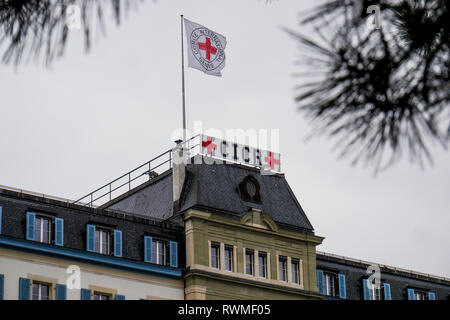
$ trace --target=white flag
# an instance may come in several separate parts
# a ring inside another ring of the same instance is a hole
[[[225,56],[226,38],[222,35],[212,31],[209,29],[203,26],[185,19],[184,20],[187,41],[188,55],[188,67],[194,68],[200,70],[209,75],[221,76],[220,71],[225,67]]]

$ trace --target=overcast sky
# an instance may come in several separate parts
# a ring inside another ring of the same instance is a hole
[[[172,147],[171,132],[181,126],[180,15],[227,36],[226,63],[222,78],[208,76],[192,68],[186,71],[188,127],[192,129],[193,120],[201,120],[204,128],[280,129],[282,169],[318,235],[326,237],[319,250],[442,276],[450,277],[450,153],[434,147],[434,166],[424,170],[409,164],[407,157],[386,172],[374,177],[371,168],[351,167],[348,160],[337,160],[337,153],[332,151],[333,143],[323,137],[304,142],[310,128],[307,121],[298,113],[294,102],[295,86],[306,80],[293,77],[292,73],[300,71],[294,64],[299,52],[297,45],[281,28],[286,26],[301,32],[297,19],[298,13],[311,7],[316,1],[279,0],[267,5],[265,1],[243,0],[162,1],[147,1],[135,12],[131,12],[121,26],[109,25],[105,37],[99,37],[88,55],[83,52],[81,32],[74,31],[65,56],[47,70],[40,65],[25,65],[16,70],[11,66],[0,65],[0,184],[73,199],[80,197]]]

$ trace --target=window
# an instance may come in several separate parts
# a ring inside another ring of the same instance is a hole
[[[391,300],[391,287],[389,283],[381,282],[377,285],[377,284],[374,279],[362,279],[363,283],[363,290],[364,300]],[[408,288],[408,290],[408,295],[410,292]]]
[[[421,289],[417,289],[409,288],[407,290],[407,294],[408,300],[435,300],[435,293],[430,291],[429,292],[425,290]]]
[[[297,259],[291,259],[291,273],[292,282],[298,284],[300,283],[299,278],[299,260]]]
[[[211,243],[211,267],[213,268],[220,269],[220,244],[218,243]]]
[[[35,235],[34,239],[39,242],[46,243],[51,243],[52,238],[51,234],[51,220],[52,219],[41,216],[36,216],[35,219]]]
[[[64,246],[64,222],[62,218],[57,218],[40,214],[39,215],[34,212],[27,211],[26,216],[26,230],[25,235],[27,240],[37,241],[42,243],[53,244],[60,246]]]
[[[93,299],[94,300],[111,300],[111,295],[109,294],[98,292],[94,292]]]
[[[50,300],[50,289],[52,287],[48,284],[37,282],[33,282],[32,287],[32,300]]]
[[[287,258],[284,256],[280,256],[279,259],[279,280],[282,281],[287,281]]]
[[[428,300],[428,296],[426,292],[415,290],[414,291],[414,299],[417,300]]]
[[[328,296],[334,297],[338,297],[339,295],[337,274],[331,273],[324,273],[324,294]]]
[[[267,278],[267,253],[263,252],[259,252],[258,255],[259,274],[260,277]]]
[[[246,248],[245,255],[246,269],[245,267],[246,274],[250,275],[254,275],[254,251]]]
[[[390,289],[389,284],[380,283],[378,287],[376,285],[374,280],[373,283],[368,282],[369,292],[370,290],[370,300],[390,300]],[[386,289],[388,289],[388,295],[388,299],[386,299]],[[389,287],[389,288],[385,288],[388,287]]]
[[[370,285],[370,290],[371,300],[384,300],[384,295],[381,284],[377,289],[377,287],[376,285],[372,285],[371,287]]]
[[[96,228],[95,233],[95,252],[102,254],[110,254],[110,232],[106,230]]]
[[[152,243],[152,259],[153,263],[159,264],[162,265],[166,265],[167,263],[167,243],[164,241],[158,240],[154,240]]]
[[[224,249],[225,261],[225,270],[229,271],[233,271],[234,268],[233,263],[234,253],[233,246],[229,245],[225,245]]]

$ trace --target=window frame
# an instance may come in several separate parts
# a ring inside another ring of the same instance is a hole
[[[418,289],[414,289],[414,300],[419,301],[429,300],[428,294],[429,293],[423,290]],[[418,299],[418,296],[422,296],[423,299]]]
[[[300,259],[295,258],[291,258],[291,282],[295,284],[300,284]],[[296,275],[296,277],[297,281],[294,281],[295,279],[294,275]],[[294,266],[294,265],[296,265],[295,269]]]
[[[224,247],[224,269],[225,271],[234,272],[234,246],[225,244]],[[229,265],[227,268],[227,261]]]
[[[52,283],[48,283],[44,281],[34,280],[30,279],[31,281],[30,296],[31,294],[30,300],[37,300],[41,301],[52,300],[53,296],[52,293],[53,285]],[[47,294],[47,299],[41,299],[41,294],[42,294],[41,290],[43,286],[47,287],[47,291],[48,295]],[[38,287],[38,299],[34,299],[34,288],[36,284]]]
[[[384,284],[380,284],[380,288],[376,288],[375,284],[370,287],[372,288],[369,288],[370,292],[371,300],[378,301],[385,300],[384,291]]]
[[[278,280],[284,282],[288,282],[288,273],[287,256],[278,255]],[[281,275],[283,275],[283,278],[285,279],[282,279]],[[284,268],[282,268],[282,265],[284,265]]]
[[[326,296],[339,298],[339,281],[338,274],[334,272],[327,271],[323,271],[324,293]]]
[[[247,248],[246,247],[244,257],[245,255],[245,274],[251,276],[255,276],[255,252],[253,249],[249,249]],[[247,256],[250,257],[247,261]],[[250,266],[250,268],[247,267]],[[250,271],[250,273],[247,272]]]
[[[113,294],[104,292],[96,290],[92,292],[92,300],[98,300],[100,301],[113,300]],[[107,299],[95,299],[96,296],[103,297],[107,297]]]
[[[35,227],[34,234],[34,241],[41,243],[51,244],[54,243],[54,230],[53,226],[54,222],[54,217],[50,217],[39,213],[35,213],[34,224],[35,222],[34,229]],[[48,231],[44,231],[42,227],[43,227],[43,224],[44,220],[48,220]],[[47,242],[43,240],[44,232],[48,234],[48,240]],[[40,221],[39,228],[39,235],[37,225],[38,221]]]
[[[259,277],[267,279],[268,277],[268,268],[267,264],[268,260],[268,253],[263,251],[259,251],[258,254],[258,275]],[[263,271],[264,275],[261,275],[261,265],[263,265]],[[263,264],[261,264],[261,262],[260,258],[262,258]]]
[[[220,243],[216,242],[211,242],[210,245],[210,259],[211,257],[210,266],[212,268],[221,270],[220,269]],[[214,251],[214,256],[213,254]]]
[[[169,244],[169,242],[165,240],[156,238],[152,238],[152,263],[159,265],[164,265],[162,266],[168,265],[169,261],[168,257],[170,248],[168,248]],[[159,251],[162,247],[162,254],[161,256]],[[162,261],[159,261],[160,257],[162,257]],[[158,246],[158,244],[161,244],[161,247]]]
[[[105,255],[111,255],[111,251],[112,233],[110,229],[95,225],[94,246],[94,252]],[[101,234],[105,233],[106,234],[107,244],[105,251],[106,252],[102,252],[103,250],[102,242],[103,240]],[[97,234],[99,234],[99,242],[98,240],[99,246],[99,251],[97,251]]]
[[[373,301],[381,301],[386,300],[384,288],[384,282],[380,282],[380,284],[379,288],[376,288],[375,284],[371,284],[368,280],[369,299]]]

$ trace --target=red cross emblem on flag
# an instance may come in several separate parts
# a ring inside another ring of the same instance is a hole
[[[279,164],[279,160],[275,158],[273,153],[271,152],[269,152],[269,157],[265,157],[265,160],[268,164],[269,163],[271,169],[274,169],[274,165]]]
[[[202,141],[202,146],[207,148],[207,153],[211,155],[213,154],[213,149],[214,151],[217,147],[217,145],[212,143],[212,137],[207,137],[207,141]]]
[[[206,37],[205,43],[198,42],[198,45],[200,50],[204,50],[206,55],[206,58],[208,61],[211,60],[211,54],[215,55],[217,52],[217,48],[211,45],[211,39],[208,37]]]

